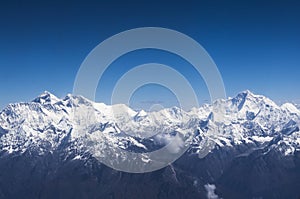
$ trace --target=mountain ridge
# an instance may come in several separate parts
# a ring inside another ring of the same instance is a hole
[[[209,129],[214,131],[213,136],[223,136],[224,133],[216,133],[216,128],[223,126],[226,133],[230,132],[230,137],[235,133],[240,134],[241,126],[246,129],[254,125],[258,125],[261,131],[267,135],[272,135],[274,132],[282,130],[282,128],[289,128],[288,125],[293,125],[298,127],[299,122],[300,112],[296,107],[291,104],[286,104],[279,106],[269,99],[261,95],[256,95],[247,90],[240,93],[235,98],[221,99],[217,100],[210,105],[204,105],[197,109],[193,109],[186,111],[176,107],[163,109],[159,111],[149,112],[142,110],[136,111],[123,104],[111,105],[106,105],[103,103],[95,103],[81,96],[73,96],[69,94],[61,100],[51,93],[46,91],[29,103],[20,103],[10,104],[0,112],[0,125],[3,132],[8,130],[6,127],[10,125],[14,126],[23,125],[26,127],[31,126],[36,130],[40,131],[42,130],[36,127],[40,125],[36,117],[39,117],[41,123],[49,123],[50,126],[60,126],[63,122],[68,123],[63,125],[70,126],[75,125],[76,127],[83,128],[82,126],[88,126],[94,123],[111,123],[115,132],[129,131],[135,136],[144,136],[147,132],[152,131],[158,132],[165,131],[170,133],[172,129],[177,129],[181,125],[191,126],[195,121],[208,121]],[[27,120],[31,120],[28,125],[25,125]],[[84,117],[90,117],[88,122]],[[232,128],[236,126],[238,123],[238,129]],[[80,117],[73,116],[79,113]],[[82,111],[87,108],[88,112]],[[232,129],[227,126],[231,124]],[[75,121],[72,121],[72,115]],[[197,128],[197,125],[191,128]],[[254,136],[259,133],[258,130]],[[27,114],[31,111],[31,115]],[[61,129],[65,128],[61,125]]]

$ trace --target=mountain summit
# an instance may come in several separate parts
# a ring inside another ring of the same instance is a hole
[[[44,104],[53,104],[59,101],[59,99],[54,95],[47,91],[44,91],[43,93],[33,100],[33,102]]]

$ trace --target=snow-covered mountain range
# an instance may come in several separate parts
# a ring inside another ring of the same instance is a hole
[[[3,159],[11,160],[15,157],[27,157],[31,160],[46,157],[58,154],[59,158],[55,172],[57,172],[58,165],[64,165],[68,162],[80,161],[85,163],[94,158],[107,161],[107,156],[113,161],[126,161],[126,150],[145,154],[139,157],[141,162],[147,163],[153,160],[144,152],[151,152],[167,145],[169,151],[177,152],[182,145],[168,145],[171,138],[177,135],[188,138],[189,147],[185,154],[177,161],[169,166],[171,170],[167,171],[168,180],[181,184],[178,175],[183,175],[184,183],[192,182],[193,193],[203,196],[204,185],[208,183],[215,183],[220,189],[221,196],[230,196],[231,198],[246,197],[243,193],[233,193],[226,188],[233,181],[229,174],[240,175],[240,167],[235,168],[236,163],[243,164],[253,162],[255,169],[255,175],[262,176],[264,183],[271,181],[280,183],[284,177],[267,180],[265,174],[278,167],[270,166],[276,161],[281,162],[278,171],[285,173],[287,168],[298,168],[298,161],[290,159],[299,157],[300,151],[300,111],[291,102],[279,106],[271,100],[263,96],[254,94],[249,91],[245,91],[232,98],[218,100],[210,104],[206,104],[200,107],[185,111],[175,107],[153,112],[135,111],[125,105],[120,104],[112,106],[93,102],[81,96],[67,95],[64,99],[60,99],[48,92],[43,93],[31,102],[10,104],[0,112],[0,169],[4,168],[12,172]],[[262,192],[259,187],[254,186],[250,177],[250,181],[245,182],[246,185],[251,185],[247,193],[250,198],[264,196],[264,198],[281,198],[281,192],[271,196],[266,192]],[[15,193],[0,187],[0,196],[8,198]],[[234,184],[230,189],[235,190],[244,182],[240,182],[239,185]],[[0,186],[5,178],[0,173]],[[114,151],[106,150],[113,147]],[[300,184],[299,180],[292,181]],[[106,197],[108,193],[101,193]],[[263,160],[257,158],[258,154]],[[249,168],[243,165],[243,169]]]
[[[275,138],[280,140],[275,147],[285,155],[293,154],[295,150],[300,150],[300,134],[299,130],[300,112],[293,104],[287,103],[279,106],[269,99],[263,96],[254,94],[249,91],[244,91],[233,98],[216,100],[212,105],[204,105],[199,108],[195,108],[187,112],[176,107],[161,110],[155,112],[135,111],[126,106],[121,104],[110,106],[100,103],[93,102],[80,96],[67,95],[63,100],[46,91],[31,102],[11,104],[0,112],[0,149],[9,153],[18,152],[34,149],[41,153],[54,150],[67,140],[71,143],[75,143],[79,147],[84,143],[82,139],[95,140],[99,143],[106,141],[116,144],[121,148],[125,148],[130,144],[142,149],[147,150],[143,140],[152,138],[157,141],[159,134],[167,135],[176,131],[182,134],[197,133],[193,140],[193,152],[205,155],[208,151],[204,149],[207,142],[215,143],[213,147],[228,147],[244,143],[263,144],[269,143]]]

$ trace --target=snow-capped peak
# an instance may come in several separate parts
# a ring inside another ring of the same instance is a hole
[[[59,98],[58,98],[54,95],[51,93],[47,91],[45,91],[36,98],[31,102],[35,102],[43,104],[53,104],[59,101]]]
[[[137,118],[143,117],[147,116],[147,112],[143,110],[141,110],[134,116]]]
[[[286,103],[280,106],[282,107],[280,108],[285,109],[291,112],[292,113],[296,113],[294,114],[300,115],[300,110],[297,109],[296,106],[292,105],[294,104],[288,103]]]
[[[258,104],[263,104],[279,108],[276,103],[271,100],[268,98],[262,95],[257,95],[252,93],[251,91],[247,90],[246,91],[240,92],[236,97],[232,98],[232,102],[238,104],[239,109],[242,109],[246,102]]]

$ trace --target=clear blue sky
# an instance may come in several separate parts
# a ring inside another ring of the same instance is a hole
[[[108,37],[125,30],[138,27],[153,26],[169,28],[185,33],[199,42],[208,52],[216,63],[222,75],[228,96],[232,96],[240,91],[248,89],[256,93],[263,94],[277,101],[284,100],[300,100],[300,94],[300,5],[299,1],[209,1],[192,1],[180,3],[176,1],[143,1],[78,1],[13,1],[0,2],[0,109],[12,102],[29,101],[46,89],[61,98],[72,91],[74,79],[82,61],[93,48]],[[195,89],[205,93],[205,86],[185,62],[172,54],[153,50],[143,52],[134,52],[120,58],[111,66],[99,87],[104,86],[109,90],[117,79],[132,66],[149,62],[158,62],[172,66],[190,78]],[[143,103],[166,100],[170,96],[165,89],[154,87],[143,88],[135,94],[138,103]],[[109,94],[97,94],[97,100],[108,103]],[[205,101],[208,96],[199,94],[200,101]],[[158,93],[159,98],[154,97],[153,93]],[[170,104],[175,103],[172,98]]]

